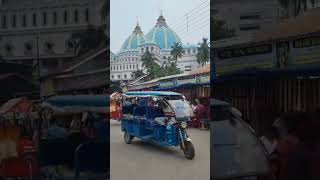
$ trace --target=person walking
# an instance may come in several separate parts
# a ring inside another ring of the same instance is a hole
[[[199,122],[201,126],[200,125],[200,129],[205,129],[205,127],[206,119],[205,121],[206,115],[206,110],[205,106],[201,103],[199,99],[196,99],[196,102],[197,104],[195,112],[196,112],[196,118],[198,122]]]

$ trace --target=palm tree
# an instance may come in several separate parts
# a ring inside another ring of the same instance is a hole
[[[101,19],[103,22],[104,25],[106,20],[106,19],[108,15],[109,6],[108,8],[109,3],[106,3],[109,1],[104,1],[101,7],[100,11]]]
[[[235,36],[235,30],[233,29],[228,29],[226,25],[225,21],[220,20],[218,19],[212,18],[211,23],[212,28],[213,26],[213,31],[216,33],[213,33],[213,39],[214,41],[222,39],[229,38]]]
[[[96,27],[92,25],[88,25],[87,29],[85,31],[73,33],[71,37],[73,39],[79,39],[79,43],[77,45],[76,49],[79,49],[80,53],[84,53],[91,49],[94,49],[106,45],[106,40],[107,38],[105,33],[104,32],[104,28],[102,27]]]
[[[300,13],[307,10],[308,8],[308,3],[310,3],[313,8],[315,5],[315,0],[278,0],[279,3],[281,7],[285,10],[286,16],[286,18],[289,18],[290,14],[290,6],[293,5],[293,13],[294,17],[298,16]],[[302,5],[303,7],[303,11],[302,10]]]
[[[177,59],[182,57],[183,49],[183,48],[180,42],[174,42],[174,43],[171,47],[172,49],[170,53],[170,54],[173,58],[173,59],[177,61]]]
[[[143,55],[141,58],[142,66],[147,69],[147,73],[151,78],[155,78],[157,74],[157,65],[159,66],[155,61],[157,60],[152,53],[151,53],[147,50]]]
[[[197,62],[203,66],[208,62],[209,62],[210,54],[210,52],[207,40],[208,40],[207,38],[203,38],[203,42],[200,45],[200,47],[198,47],[198,52],[196,56],[197,60]]]
[[[142,70],[139,69],[135,71],[132,73],[133,78],[136,79],[145,75]]]

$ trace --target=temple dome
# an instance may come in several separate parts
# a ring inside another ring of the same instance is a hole
[[[145,36],[142,31],[138,23],[137,24],[134,30],[130,36],[125,40],[122,46],[120,51],[135,50],[137,50],[145,41]]]
[[[174,31],[169,28],[165,21],[164,17],[161,15],[160,15],[155,26],[146,36],[147,41],[151,42],[155,42],[161,49],[171,49],[171,46],[176,42],[181,42],[180,38],[178,36]]]

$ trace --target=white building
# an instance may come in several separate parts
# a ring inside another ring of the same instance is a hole
[[[254,36],[257,32],[262,31],[268,31],[277,24],[286,20],[286,10],[279,4],[279,0],[219,0],[215,0],[214,5],[211,10],[211,15],[215,18],[226,22],[226,26],[230,29],[234,29],[236,34],[240,38],[245,39]],[[290,18],[293,17],[294,5],[290,0],[288,9]],[[315,7],[320,7],[320,0],[315,0]],[[312,8],[309,0],[308,2],[308,8]]]
[[[146,71],[142,65],[141,58],[143,54],[147,51],[151,52],[158,59],[157,63],[162,66],[170,63],[169,59],[172,45],[176,42],[182,42],[176,33],[168,27],[162,14],[158,19],[156,24],[152,30],[145,35],[142,31],[138,23],[130,36],[125,40],[119,52],[116,54],[111,53],[111,65],[110,63],[111,70],[111,74],[110,76],[111,80],[133,80],[132,74],[135,70],[136,72],[138,69]],[[197,45],[187,43],[183,44],[184,52],[182,57],[177,59],[177,66],[180,70],[184,72],[193,70],[199,67],[196,59],[197,49]]]
[[[88,25],[99,26],[102,22],[100,13],[103,0],[17,0],[1,0],[0,11],[0,54],[4,59],[27,64],[32,64],[38,53],[41,60],[42,59],[74,57],[75,53],[74,49],[78,43],[76,39],[72,38],[72,34],[76,32],[82,31],[87,29]],[[60,63],[55,61],[54,62],[46,61],[41,63],[44,65],[47,64]]]

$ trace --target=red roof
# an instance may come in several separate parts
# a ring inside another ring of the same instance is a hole
[[[192,75],[199,74],[210,73],[210,64],[206,64],[208,65],[205,65],[202,67],[190,72],[189,74]]]

